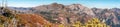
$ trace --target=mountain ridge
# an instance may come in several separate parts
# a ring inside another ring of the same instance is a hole
[[[75,21],[79,21],[84,24],[84,23],[93,18],[97,18],[102,22],[106,23],[108,25],[112,25],[110,26],[115,27],[119,26],[120,22],[120,8],[115,8],[107,9],[109,8],[104,9],[98,8],[89,8],[84,6],[80,4],[64,5],[56,3],[52,3],[54,4],[44,5],[42,5],[30,8],[17,8],[19,9],[23,9],[24,10],[25,9],[29,9],[24,11],[26,12],[21,13],[23,12],[19,12],[22,14],[24,14],[28,13],[29,14],[30,13],[39,15],[44,17],[44,19],[45,19],[51,23],[55,24],[56,23],[62,23],[66,25],[68,24],[75,23]],[[13,7],[12,9],[14,9]],[[16,8],[15,7],[15,9],[16,9]],[[22,11],[22,10],[21,10],[21,11]]]

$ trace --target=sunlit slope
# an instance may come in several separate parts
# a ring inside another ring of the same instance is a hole
[[[50,24],[47,20],[46,22],[46,18],[45,20],[42,16],[35,14],[17,14],[22,21],[23,21],[27,24],[31,24],[33,26],[38,26],[39,24],[39,26],[43,25]]]

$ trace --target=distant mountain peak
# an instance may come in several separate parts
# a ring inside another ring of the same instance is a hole
[[[74,5],[78,5],[83,6],[80,4],[71,4]]]
[[[51,3],[54,4],[59,4],[57,3]]]

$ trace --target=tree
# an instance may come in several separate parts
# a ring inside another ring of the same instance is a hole
[[[64,25],[63,24],[59,24],[59,26],[57,27],[64,27]]]
[[[84,25],[87,27],[109,27],[109,26],[102,22],[99,22],[101,21],[97,18],[94,18],[90,20]]]
[[[75,24],[71,25],[74,27],[81,27],[81,25],[80,21],[76,21]]]

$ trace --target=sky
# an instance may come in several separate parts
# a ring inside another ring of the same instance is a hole
[[[92,7],[101,8],[120,8],[120,0],[8,0],[7,4],[8,2],[8,6],[17,7],[33,7],[41,5],[47,5],[57,2],[55,3],[66,5],[76,4],[80,4],[89,8],[94,8]],[[0,0],[0,2],[3,1],[1,0]],[[0,4],[1,4],[2,3],[0,3]]]

